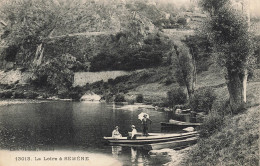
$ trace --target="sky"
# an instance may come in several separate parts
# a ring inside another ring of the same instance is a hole
[[[260,16],[260,0],[250,0],[250,9],[252,14],[256,16]]]

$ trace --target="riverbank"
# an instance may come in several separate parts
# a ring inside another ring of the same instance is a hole
[[[17,104],[32,103],[40,103],[45,102],[47,101],[37,100],[23,99],[1,99],[0,102],[0,106],[14,105]]]
[[[209,163],[214,163],[214,165],[230,165],[245,166],[243,165],[258,166],[259,164],[259,134],[260,114],[259,112],[260,106],[255,106],[248,109],[244,112],[235,116],[229,116],[224,119],[223,124],[218,130],[214,132],[211,136],[202,138],[199,139],[197,144],[190,149],[184,156],[182,161],[177,165],[189,165],[194,166],[209,165]]]

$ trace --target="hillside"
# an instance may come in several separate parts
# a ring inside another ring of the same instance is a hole
[[[1,15],[8,24],[4,27],[1,38],[3,46],[0,57],[2,69],[13,74],[8,74],[0,71],[0,78],[3,82],[0,86],[0,98],[51,99],[55,98],[79,100],[86,92],[93,92],[99,95],[108,102],[127,102],[131,104],[138,102],[156,105],[164,110],[168,107],[173,107],[180,104],[190,107],[195,103],[190,104],[186,97],[189,91],[187,87],[183,82],[185,73],[179,69],[184,66],[178,56],[180,50],[187,50],[182,54],[186,63],[193,59],[187,66],[193,65],[186,78],[194,78],[195,86],[193,90],[199,95],[197,106],[202,108],[193,110],[197,112],[203,111],[207,115],[200,119],[203,123],[198,144],[194,146],[184,160],[182,165],[207,165],[214,163],[214,165],[258,165],[259,154],[258,143],[259,138],[260,78],[259,71],[260,56],[256,57],[257,63],[254,76],[249,78],[247,85],[247,102],[239,114],[232,114],[228,105],[229,97],[225,76],[224,69],[218,65],[212,44],[204,35],[198,34],[196,30],[206,17],[195,8],[177,8],[172,4],[163,4],[159,5],[145,0],[128,1],[115,0],[110,2],[103,0],[85,0],[74,3],[70,1],[63,2],[59,0],[55,2],[51,0],[45,2],[32,0],[20,5],[7,3],[5,8],[1,8]],[[174,103],[170,101],[180,96],[186,99],[181,103]],[[260,46],[254,50],[255,55],[260,55]],[[168,92],[174,92],[175,96],[170,99]],[[25,77],[30,77],[27,82],[22,79]],[[95,73],[76,73],[90,71]],[[259,36],[255,44],[260,43]],[[93,81],[84,82],[94,77]],[[207,100],[212,98],[212,105]],[[137,97],[143,100],[137,102]],[[4,81],[5,76],[10,78]],[[204,108],[209,105],[209,109]]]

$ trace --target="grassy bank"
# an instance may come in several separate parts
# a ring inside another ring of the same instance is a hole
[[[203,131],[201,131],[201,137],[196,145],[186,154],[184,160],[178,165],[189,165],[194,166],[211,165],[218,166],[222,165],[243,166],[259,166],[259,143],[260,105],[260,86],[259,77],[256,76],[248,82],[247,95],[247,102],[246,107],[248,108],[237,115],[232,115],[227,112],[228,108],[226,107],[224,103],[228,98],[228,92],[226,86],[216,86],[215,91],[217,95],[217,102],[215,102],[215,112],[210,113],[204,122],[203,127]]]
[[[234,165],[238,166],[242,165],[259,166],[259,150],[258,146],[259,132],[259,112],[260,106],[255,106],[257,107],[250,108],[245,112],[239,115],[233,117],[229,116],[225,117],[224,123],[221,129],[208,138],[201,138],[197,144],[192,150],[190,150],[183,162],[179,165],[192,165],[196,166],[209,165]]]

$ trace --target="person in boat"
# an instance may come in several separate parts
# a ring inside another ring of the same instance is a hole
[[[137,131],[135,127],[135,125],[130,126],[132,127],[131,138],[132,139],[136,139]]]
[[[122,137],[122,136],[119,131],[119,127],[117,126],[116,126],[112,133],[112,137],[115,138],[117,138]]]
[[[147,117],[146,113],[143,117],[142,121],[143,129],[143,134],[144,136],[148,136],[149,135],[148,132],[148,123],[150,123],[151,125],[152,121],[148,118]]]

